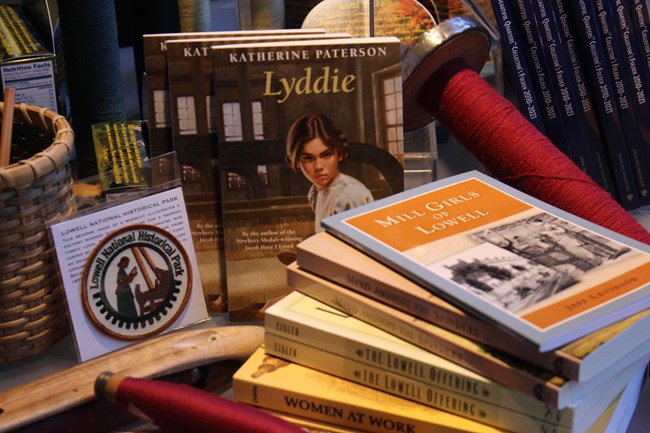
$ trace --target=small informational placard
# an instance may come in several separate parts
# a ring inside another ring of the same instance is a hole
[[[0,74],[3,88],[12,87],[16,89],[16,100],[29,105],[48,108],[57,112],[57,103],[54,65],[52,60],[47,60],[18,63],[0,67]]]
[[[3,90],[9,87],[14,88],[16,92],[15,97],[16,102],[46,108],[57,111],[57,83],[61,77],[58,77],[55,54],[47,49],[40,39],[37,31],[24,13],[20,4],[0,4],[0,38],[3,42],[0,46],[0,80]]]
[[[192,324],[208,318],[183,195],[180,187],[175,187],[120,204],[113,203],[94,212],[85,212],[81,215],[50,226],[80,361],[85,361],[163,332]]]
[[[144,163],[148,158],[143,132],[144,122],[137,120],[135,121],[103,122],[91,125],[100,183],[103,191],[122,191],[146,186],[146,180],[144,174]]]

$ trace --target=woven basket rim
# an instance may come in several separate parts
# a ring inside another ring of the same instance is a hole
[[[48,108],[33,106],[22,103],[16,105],[14,111],[14,123],[25,123],[43,132],[50,133],[53,137],[52,144],[40,152],[27,159],[21,160],[5,167],[0,167],[0,191],[6,188],[17,189],[31,185],[34,181],[54,170],[58,169],[70,161],[72,153],[74,140],[74,133],[69,123],[65,117]],[[4,103],[0,102],[0,112],[4,111]]]

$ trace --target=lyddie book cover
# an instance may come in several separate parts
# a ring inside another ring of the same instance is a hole
[[[321,229],[320,220],[325,217],[390,195],[403,190],[403,170],[400,162],[403,151],[400,43],[394,36],[329,40],[228,45],[213,46],[219,165],[220,171],[227,281],[228,308],[231,321],[259,321],[265,305],[288,292],[285,264],[293,260],[297,243]]]
[[[228,34],[217,37],[204,36],[196,39],[179,39],[166,41],[168,89],[173,146],[181,166],[183,184],[194,241],[200,266],[203,285],[211,312],[226,312],[226,289],[223,250],[223,234],[221,222],[221,210],[217,147],[217,129],[211,46],[238,43],[249,43],[276,40],[297,40],[312,38],[351,37],[340,33],[328,34],[315,30],[313,34],[303,32],[267,32],[257,31],[255,36],[249,36],[254,32],[241,32],[240,37]]]
[[[551,350],[648,307],[650,300],[650,248],[646,245],[576,217],[522,193],[478,172],[470,172],[416,188],[325,219],[323,225],[334,234],[460,307],[507,327],[538,345],[541,351]]]
[[[146,80],[146,93],[143,97],[144,116],[148,122],[150,138],[150,156],[154,157],[173,151],[173,145],[171,123],[172,123],[170,107],[167,55],[167,41],[171,40],[205,38],[253,36],[276,34],[306,34],[324,31],[315,29],[280,29],[276,30],[264,30],[201,32],[157,33],[143,35],[144,82]]]

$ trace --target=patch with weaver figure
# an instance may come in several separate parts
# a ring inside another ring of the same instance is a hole
[[[139,340],[159,333],[170,326],[184,309],[190,294],[192,285],[191,263],[181,243],[170,233],[156,226],[144,224],[125,226],[109,234],[98,244],[87,260],[82,277],[82,294],[84,309],[95,326],[103,332],[115,338],[123,340]]]

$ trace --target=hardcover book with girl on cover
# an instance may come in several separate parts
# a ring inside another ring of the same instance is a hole
[[[221,193],[222,198],[229,315],[231,321],[260,321],[264,307],[289,291],[286,282],[286,264],[294,260],[296,243],[321,230],[320,220],[330,215],[402,191],[404,183],[401,161],[403,150],[400,41],[393,37],[376,37],[313,41],[281,42],[214,46],[213,51]]]

